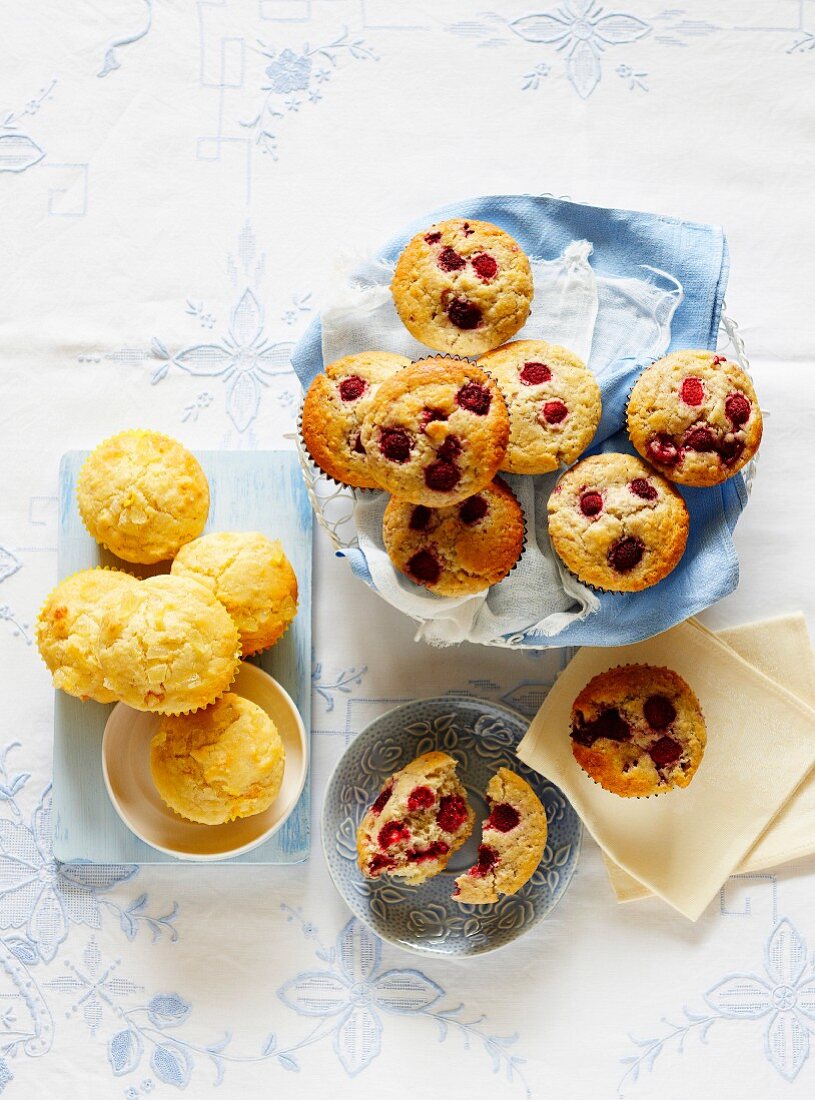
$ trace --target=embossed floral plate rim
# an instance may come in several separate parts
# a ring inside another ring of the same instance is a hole
[[[556,908],[568,888],[581,854],[583,830],[579,816],[558,787],[519,761],[514,752],[528,726],[528,718],[509,707],[464,693],[415,700],[392,709],[372,720],[351,742],[336,765],[326,785],[321,826],[323,852],[334,885],[352,912],[383,940],[418,955],[471,957],[497,951],[530,931]],[[355,833],[359,822],[387,777],[417,755],[437,747],[460,760],[459,773],[476,810],[477,821],[471,841],[451,860],[451,869],[415,888],[388,878],[373,883],[363,877],[356,863]],[[454,877],[473,861],[485,802],[478,792],[484,790],[488,778],[500,766],[509,766],[530,781],[546,807],[549,835],[543,859],[531,880],[515,896],[504,897],[494,906],[461,906],[451,898]]]

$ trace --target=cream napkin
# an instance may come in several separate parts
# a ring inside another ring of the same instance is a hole
[[[561,787],[602,849],[621,869],[691,919],[696,921],[723,883],[753,847],[815,765],[815,710],[746,660],[697,621],[692,619],[661,635],[633,646],[606,649],[583,647],[559,677],[518,748],[518,757]],[[637,662],[672,667],[690,683],[700,700],[708,728],[708,745],[698,772],[690,786],[647,799],[622,799],[603,790],[578,767],[571,753],[569,734],[571,703],[592,676],[617,665]]]
[[[804,617],[801,613],[718,631],[716,636],[747,661],[810,705],[815,707],[815,660]],[[811,773],[783,807],[736,869],[736,873],[748,873],[760,871],[815,853],[815,771]],[[620,902],[637,900],[651,896],[651,891],[613,862],[607,854],[603,853],[609,878]]]

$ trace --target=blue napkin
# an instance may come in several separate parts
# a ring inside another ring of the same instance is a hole
[[[450,217],[466,217],[495,223],[515,237],[527,253],[543,259],[555,259],[576,239],[592,243],[591,266],[597,276],[643,279],[643,266],[669,273],[681,284],[684,294],[671,320],[669,350],[690,347],[715,349],[728,270],[728,250],[721,228],[645,213],[599,208],[546,197],[522,196],[492,196],[453,204],[427,215],[403,231],[382,250],[379,259],[393,263],[410,237],[430,223]],[[731,534],[748,498],[743,478],[739,473],[719,487],[698,489],[680,487],[692,518],[686,554],[675,570],[658,585],[637,594],[600,593],[598,609],[585,618],[573,620],[557,634],[546,634],[535,628],[508,631],[515,645],[543,648],[576,645],[612,646],[636,642],[665,630],[732,592],[738,583],[738,563]],[[625,429],[625,408],[628,395],[641,370],[651,362],[628,359],[602,364],[591,358],[603,395],[603,418],[590,451],[632,451]],[[291,362],[305,388],[323,367],[320,319],[311,324],[296,348]],[[370,585],[371,579],[362,551],[349,551],[353,571]]]

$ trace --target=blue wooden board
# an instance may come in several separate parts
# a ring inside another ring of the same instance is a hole
[[[196,454],[209,480],[211,504],[206,530],[257,530],[281,541],[298,578],[299,608],[296,620],[277,645],[253,660],[283,685],[293,699],[304,721],[310,750],[312,514],[296,454],[289,452],[202,452]],[[181,861],[151,848],[133,835],[120,820],[109,801],[102,777],[101,744],[104,727],[112,706],[82,701],[57,691],[55,703],[53,789],[53,844],[55,857],[62,862],[125,863],[172,863]],[[144,577],[169,570],[169,562],[158,566],[135,566],[121,562],[90,538],[78,514],[75,492],[76,477],[87,452],[68,452],[60,464],[59,579],[97,565],[115,565]],[[310,846],[310,775],[296,808],[281,830],[264,844],[226,863],[287,864],[306,860]]]

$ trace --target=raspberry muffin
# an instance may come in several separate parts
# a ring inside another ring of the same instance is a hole
[[[97,651],[106,689],[134,709],[165,714],[186,713],[207,706],[227,690],[237,670],[240,648],[237,628],[223,605],[199,582],[171,575],[159,575],[139,582],[135,588],[127,587],[116,600],[108,604],[99,626]]]
[[[163,718],[150,744],[150,763],[152,778],[161,797],[171,810],[190,821],[210,825],[216,825],[263,812],[274,802],[281,788],[285,763],[285,749],[274,722],[260,706],[234,693],[228,692],[210,706],[193,714]]]
[[[542,341],[514,341],[484,355],[477,362],[498,384],[508,408],[511,426],[509,443],[502,471],[524,474],[543,474],[574,462],[591,443],[600,420],[602,410],[600,389],[594,375],[578,357],[565,348]]]
[[[585,583],[603,590],[625,592],[639,591],[656,584],[672,571],[684,554],[689,528],[689,515],[684,501],[677,490],[636,457],[627,454],[603,453],[580,461],[561,477],[548,501],[549,535],[554,549],[568,569]]]
[[[201,535],[209,512],[209,488],[204,472],[193,455],[175,440],[152,431],[129,430],[102,442],[87,458],[80,471],[77,482],[77,498],[81,518],[92,537],[125,561],[149,564],[173,558],[183,544]]]
[[[36,626],[36,638],[39,651],[52,676],[55,687],[84,700],[92,699],[101,703],[113,702],[117,697],[105,684],[97,653],[97,643],[100,625],[109,601],[118,599],[124,590],[137,588],[140,582],[130,574],[105,568],[94,568],[74,574],[61,582],[49,595],[40,612]]]
[[[441,596],[461,596],[481,591],[505,578],[523,553],[525,532],[523,512],[513,493],[499,478],[477,494],[455,505],[434,509],[391,498],[384,513],[383,534],[385,547],[395,567],[414,582]]]
[[[218,532],[205,535],[183,546],[171,567],[171,575],[187,578],[204,584],[228,611],[239,631],[242,655],[248,656],[274,645],[285,632],[296,616],[298,593],[297,579],[279,541],[270,539],[258,532]]]
[[[696,486],[709,486],[721,483],[743,468],[756,452],[762,438],[762,417],[751,381],[740,367],[721,356],[709,351],[682,350],[671,354],[645,369],[632,390],[627,413],[629,435],[637,451],[667,478],[675,482]]]
[[[625,797],[646,796],[688,786],[698,769],[706,744],[706,728],[698,699],[685,681],[673,670],[645,665],[629,665],[612,669],[593,678],[574,700],[571,717],[571,744],[575,760],[592,779],[609,792]]]
[[[486,794],[490,812],[482,827],[482,842],[478,850],[478,863],[457,879],[453,897],[461,904],[490,904],[499,900],[499,895],[514,895],[531,878],[543,855],[547,838],[547,820],[544,808],[530,785],[522,778],[503,766],[488,784]]]
[[[327,474],[342,484],[363,488],[377,488],[376,482],[370,477],[366,455],[360,439],[360,430],[363,418],[380,384],[410,362],[407,357],[380,351],[368,351],[342,358],[330,364],[312,382],[306,394],[302,414],[302,437],[311,459]]]
[[[452,505],[478,493],[490,483],[504,460],[509,434],[509,416],[497,384],[478,366],[458,358],[430,357],[407,366],[381,385],[371,402],[360,432],[373,479],[396,498],[434,508]]]
[[[456,774],[456,761],[445,753],[434,751],[418,757],[388,779],[378,797],[362,819],[357,834],[358,863],[363,875],[373,880],[385,873],[415,886],[443,870],[453,853],[464,844],[472,832],[474,813],[467,802],[466,793]]]
[[[404,324],[417,340],[436,350],[469,356],[482,354],[512,337],[527,321],[533,294],[531,269],[527,257],[515,240],[495,225],[475,220],[452,219],[437,224],[418,234],[409,242],[397,262],[391,286],[395,306]]]

